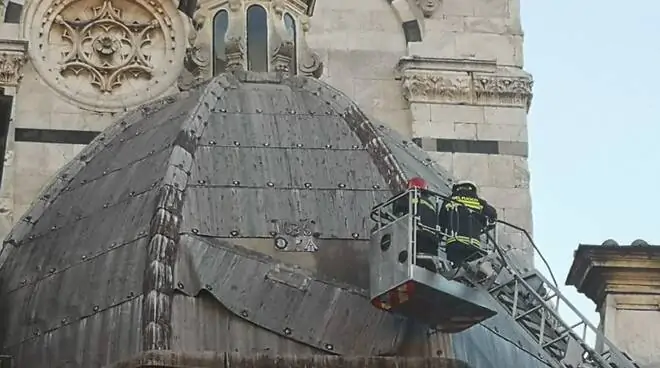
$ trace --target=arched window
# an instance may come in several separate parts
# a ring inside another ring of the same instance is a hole
[[[258,5],[252,5],[247,10],[247,52],[248,70],[259,72],[268,72],[268,38],[267,15],[266,10],[262,7]]]
[[[214,15],[213,36],[213,43],[214,54],[213,66],[214,76],[225,71],[227,63],[225,49],[225,38],[228,27],[228,12],[225,10],[220,10]]]
[[[289,72],[293,75],[297,74],[297,33],[295,21],[293,17],[290,14],[286,13],[284,17],[285,26],[292,40],[294,45],[292,58],[289,67]]]

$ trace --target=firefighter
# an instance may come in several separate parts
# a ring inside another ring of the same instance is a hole
[[[476,184],[468,181],[462,181],[453,185],[450,198],[444,201],[439,212],[439,223],[441,230],[446,236],[445,243],[447,258],[455,267],[459,267],[466,262],[473,261],[486,254],[481,248],[481,242],[480,238],[482,234],[494,228],[497,217],[496,209],[478,196]]]
[[[416,235],[417,254],[423,254],[437,257],[440,238],[436,231],[430,230],[435,229],[438,222],[438,214],[435,195],[428,191],[426,182],[420,178],[413,178],[408,181],[408,189],[418,188],[420,193],[419,200],[417,204],[417,214],[420,218],[419,223],[430,229],[422,228],[417,228]],[[407,195],[394,202],[394,212],[396,216],[402,216],[408,213],[409,199]],[[435,264],[432,260],[426,259],[419,259],[416,264],[433,272],[436,272]]]

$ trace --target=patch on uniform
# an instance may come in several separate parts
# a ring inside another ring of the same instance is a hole
[[[318,251],[318,246],[315,240],[321,235],[317,230],[316,221],[308,219],[302,219],[298,220],[271,220],[272,228],[271,234],[274,236],[274,246],[278,251],[289,252],[314,252]]]

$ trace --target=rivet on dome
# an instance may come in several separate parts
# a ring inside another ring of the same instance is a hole
[[[325,147],[327,149],[331,149],[333,146],[330,144],[326,144]]]
[[[52,231],[57,229],[57,227],[55,226],[51,226],[51,229],[50,230]]]
[[[381,188],[380,185],[376,184],[374,186],[373,184],[373,189],[380,189]]]
[[[266,142],[264,143],[263,144],[264,147],[269,147],[270,145],[270,143]]]
[[[103,206],[103,208],[108,208],[109,206],[108,202],[107,204],[106,202]]]
[[[299,143],[297,143],[296,146],[298,148],[302,148],[303,146],[303,144]]]
[[[240,182],[237,180],[233,180],[232,183],[235,187],[236,186],[240,185]]]
[[[198,184],[205,184],[205,180],[200,180],[202,179],[198,180]]]
[[[135,191],[131,191],[129,194],[129,197],[133,197],[137,194],[136,193]]]
[[[352,145],[352,149],[357,149],[360,147],[357,145]]]
[[[215,145],[216,143],[216,141],[212,140],[210,142],[209,140],[209,145]]]
[[[82,257],[81,255],[81,260],[85,261],[87,258],[87,256],[83,255]]]
[[[195,228],[194,228],[191,230],[193,234],[198,234],[199,232],[199,230]]]
[[[61,318],[61,324],[66,324],[67,322],[67,318],[63,318],[62,320]]]
[[[359,234],[357,233],[352,233],[352,237],[356,239],[360,238],[359,237]]]
[[[287,335],[291,335],[292,332],[290,328],[286,327],[285,329],[284,327],[284,333]]]
[[[240,314],[242,317],[247,318],[248,316],[248,312],[246,310],[242,310]]]
[[[221,107],[220,112],[225,113],[228,111],[224,108],[222,108]]]
[[[55,272],[57,270],[55,268],[51,268],[49,271],[50,274],[51,272],[51,274]]]
[[[257,108],[256,111],[258,113],[262,113],[263,110],[261,108]]]
[[[178,282],[177,287],[180,289],[184,289],[184,284],[182,282]]]
[[[213,289],[212,285],[208,284],[206,284],[205,287],[207,290],[212,291]]]
[[[236,141],[235,141],[232,143],[236,146],[240,146],[240,142]]]
[[[304,182],[304,187],[307,188],[311,188],[312,186],[312,184],[307,182],[305,184]]]
[[[341,188],[345,188],[346,186],[346,184],[342,183],[338,184],[338,187]]]
[[[238,236],[239,235],[239,231],[235,230],[232,230],[230,233],[231,236],[234,237]]]
[[[270,187],[274,187],[274,183],[269,181],[268,183],[267,181],[267,186]]]
[[[326,344],[325,347],[326,349],[331,351],[335,349],[334,348],[332,344]]]
[[[98,307],[100,306],[96,305],[93,307],[93,311],[96,312],[98,312],[100,308]]]
[[[293,115],[294,114],[296,113],[295,110],[291,109],[290,111],[289,109],[289,113]]]

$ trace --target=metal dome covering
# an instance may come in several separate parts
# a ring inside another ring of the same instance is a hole
[[[334,354],[354,356],[405,355],[411,342],[428,340],[426,329],[372,307],[362,289],[367,287],[368,215],[372,206],[404,188],[407,177],[423,176],[434,190],[447,193],[449,178],[417,147],[383,126],[375,126],[347,97],[320,81],[300,77],[284,79],[274,74],[235,73],[220,76],[198,88],[139,108],[102,133],[57,175],[7,237],[0,258],[1,353],[14,356],[18,366],[41,367],[49,366],[86,367],[107,365],[150,350],[240,352],[249,353]],[[453,354],[480,367],[513,366],[538,367],[537,358],[521,347],[477,327],[456,336]],[[514,334],[509,321],[498,317],[491,322],[501,334]]]

